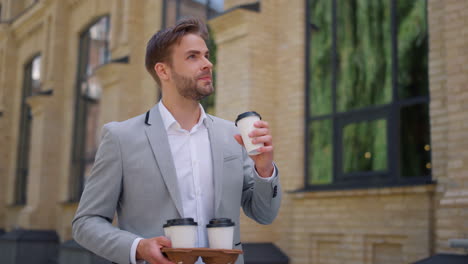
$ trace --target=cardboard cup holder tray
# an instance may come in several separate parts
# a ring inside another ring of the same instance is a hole
[[[162,248],[161,250],[170,260],[176,264],[191,264],[195,263],[200,256],[206,264],[234,264],[238,257],[238,255],[243,253],[243,250],[231,249],[221,249],[199,248]]]

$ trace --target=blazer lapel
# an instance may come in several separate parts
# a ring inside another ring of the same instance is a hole
[[[213,168],[213,175],[215,191],[215,201],[214,206],[215,217],[219,217],[217,215],[218,207],[219,207],[222,195],[222,180],[223,176],[222,173],[223,161],[222,138],[222,132],[219,127],[214,124],[214,118],[208,115],[204,122],[208,130],[209,135],[212,154]]]
[[[175,204],[180,216],[183,217],[182,203],[177,178],[176,171],[170,148],[167,134],[159,110],[158,103],[151,110],[147,112],[145,120],[146,125],[145,128],[145,132],[150,144],[157,163],[171,197]]]

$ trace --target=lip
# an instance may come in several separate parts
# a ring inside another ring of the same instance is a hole
[[[198,79],[198,80],[209,81],[213,80],[212,79],[210,76],[204,76],[199,78]]]

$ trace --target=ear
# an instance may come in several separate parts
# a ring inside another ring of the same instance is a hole
[[[165,81],[169,80],[170,76],[170,69],[167,64],[159,62],[155,64],[154,69],[156,73],[162,82],[163,80]]]

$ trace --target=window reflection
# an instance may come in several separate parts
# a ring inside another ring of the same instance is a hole
[[[431,157],[430,139],[428,131],[430,130],[428,111],[428,104],[419,104],[402,108],[400,112],[401,123],[400,130],[400,136],[401,140],[400,145],[401,152],[400,161],[400,174],[404,177],[415,177],[423,175],[430,175],[430,171],[431,167],[430,163]]]
[[[29,77],[31,81],[31,94],[36,94],[40,92],[41,86],[41,56],[36,56],[31,63],[31,68],[30,77]]]
[[[422,0],[413,1],[399,0],[398,5],[399,20],[398,21],[398,77],[399,89],[398,94],[401,99],[410,98],[420,96],[428,96],[428,79],[428,33],[426,17],[426,2]]]
[[[312,2],[311,9],[310,7],[312,25],[311,26],[310,45],[309,49],[311,54],[309,59],[310,69],[309,88],[311,96],[310,97],[310,115],[314,116],[332,113],[332,78],[333,74],[332,67],[332,25],[331,21],[332,17],[332,1],[321,1],[317,0]]]
[[[387,169],[387,125],[386,120],[377,120],[373,121],[369,121],[353,123],[344,127],[343,132],[343,173],[374,171],[382,171]]]
[[[207,19],[220,15],[224,10],[224,0],[164,0],[165,9],[164,14],[164,24],[166,27],[175,24],[178,19],[185,17],[196,17],[202,19]]]
[[[308,160],[309,164],[314,164],[314,166],[311,166],[308,177],[309,181],[314,184],[328,184],[332,183],[333,177],[332,168],[332,145],[332,124],[331,120],[323,120],[310,123],[309,134],[309,153]]]
[[[189,17],[195,17],[199,18],[204,19],[207,17],[207,12],[208,8],[207,5],[208,1],[206,0],[178,0],[180,1],[178,18]]]
[[[386,0],[358,1],[338,0],[337,5],[337,77],[337,105],[338,111],[346,111],[369,106],[389,103],[392,98],[392,60],[391,51],[392,47],[391,34],[390,1]]]
[[[351,186],[365,184],[394,184],[404,182],[427,182],[432,166],[430,157],[431,153],[428,108],[429,97],[428,84],[428,48],[427,1],[423,0],[406,1],[402,0],[337,0],[331,1],[307,0],[308,11],[307,32],[308,62],[307,89],[307,168],[306,185],[311,188],[315,185],[332,184]],[[326,149],[336,150],[329,154]],[[323,129],[325,122],[327,129]]]
[[[88,76],[92,74],[96,67],[105,63],[109,60],[108,44],[109,38],[109,21],[108,17],[103,17],[91,27],[88,32],[89,44],[89,50],[87,68],[86,72]]]

